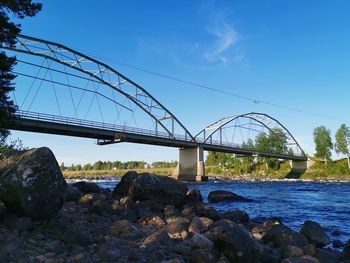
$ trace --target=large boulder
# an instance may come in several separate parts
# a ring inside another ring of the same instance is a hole
[[[62,207],[65,197],[66,184],[54,155],[49,148],[44,147],[26,151],[22,153],[0,161],[0,200],[5,204],[8,209],[17,215],[30,217],[35,220],[47,219],[53,216]]]
[[[123,176],[121,180],[114,189],[112,193],[112,196],[115,198],[119,199],[121,198],[129,195],[129,190],[130,190],[133,183],[133,181],[137,176],[138,175],[137,172],[133,171],[129,171]]]
[[[126,194],[132,198],[135,203],[137,201],[154,200],[158,202],[163,205],[174,205],[176,206],[182,204],[185,200],[188,189],[185,183],[166,176],[161,176],[145,173],[138,174],[134,173],[127,173],[113,191],[113,197],[125,196]]]
[[[67,185],[66,190],[65,197],[65,201],[75,201],[79,200],[79,199],[83,194],[79,189],[71,185]]]
[[[242,263],[252,263],[257,262],[262,255],[263,250],[261,245],[250,236],[248,232],[247,232],[238,225],[228,220],[222,220],[217,221],[210,226],[210,230],[214,243],[215,248],[224,254],[227,258],[233,262]]]
[[[308,220],[306,221],[305,221],[300,231],[300,233],[304,235],[308,239],[310,243],[314,244],[319,247],[322,247],[330,243],[330,240],[324,229],[316,222],[315,222]]]
[[[277,225],[273,225],[270,229],[268,229],[263,237],[263,241],[266,243],[272,242],[273,243],[275,247],[279,248],[283,246],[290,245],[299,246],[297,247],[302,247],[308,244],[308,242],[306,238],[302,235],[286,226],[281,224],[275,224]]]
[[[346,260],[350,261],[350,239],[349,239],[346,244],[341,254],[340,255],[340,259],[344,261]]]
[[[214,203],[222,202],[227,201],[234,201],[247,202],[251,202],[254,200],[246,198],[236,194],[229,191],[219,190],[214,190],[216,191],[211,191],[208,196],[208,201]]]
[[[79,181],[81,182],[77,182],[73,184],[72,185],[72,186],[78,189],[82,192],[86,194],[87,193],[97,193],[101,192],[101,188],[95,183],[91,182]]]

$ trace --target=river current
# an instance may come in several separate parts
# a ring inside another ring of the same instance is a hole
[[[261,220],[265,218],[279,217],[283,223],[297,231],[299,231],[302,225],[305,220],[312,220],[317,222],[324,227],[332,240],[340,240],[345,243],[350,237],[350,183],[338,182],[316,182],[294,181],[250,181],[216,180],[212,179],[207,182],[197,183],[188,183],[189,188],[195,188],[200,190],[206,202],[210,191],[217,190],[227,190],[251,199],[255,199],[255,202],[227,202],[212,205],[216,208],[225,211],[240,209],[248,213],[251,219]],[[99,182],[99,186],[113,189],[119,181],[106,181],[104,182]]]

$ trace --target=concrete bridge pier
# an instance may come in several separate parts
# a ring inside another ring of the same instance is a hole
[[[308,161],[290,161],[290,165],[293,171],[301,172],[305,172],[307,170],[308,166]]]
[[[194,147],[192,148],[183,148],[179,149],[179,162],[174,172],[174,176],[179,180],[188,181],[205,181],[209,179],[205,175],[205,170],[204,159],[203,148],[199,147]]]

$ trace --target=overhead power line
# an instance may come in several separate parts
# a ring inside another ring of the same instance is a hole
[[[203,89],[237,98],[244,100],[249,101],[255,104],[262,104],[286,110],[300,113],[317,117],[335,120],[345,122],[347,121],[334,116],[322,114],[317,112],[308,111],[301,109],[292,107],[263,100],[246,96],[232,92],[221,89],[215,88],[205,85],[194,82],[165,74],[156,72],[126,63],[116,60],[108,58],[98,56],[91,54],[96,58],[101,59],[115,63],[128,68],[132,69],[149,74],[174,81],[192,86]]]

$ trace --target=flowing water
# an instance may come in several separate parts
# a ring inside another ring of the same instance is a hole
[[[273,217],[277,217],[281,218],[283,223],[299,232],[301,226],[305,220],[312,220],[317,222],[325,228],[332,240],[339,240],[346,242],[350,237],[350,183],[338,182],[316,182],[294,181],[274,181],[270,182],[252,181],[210,180],[211,181],[199,183],[188,183],[189,188],[195,188],[200,190],[204,199],[207,201],[207,197],[210,191],[217,190],[227,190],[248,198],[254,199],[257,202],[226,202],[212,205],[218,209],[226,211],[239,209],[248,213],[251,219],[261,219]],[[99,182],[100,186],[113,189],[118,182],[117,181],[111,182]]]

